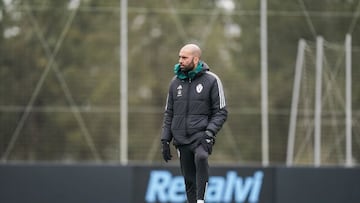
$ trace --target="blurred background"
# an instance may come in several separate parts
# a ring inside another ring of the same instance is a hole
[[[158,163],[162,161],[159,142],[164,108],[169,83],[173,75],[173,66],[178,60],[178,51],[186,43],[196,43],[202,48],[203,54],[202,58],[221,79],[225,88],[229,117],[218,136],[211,162],[222,164],[259,165],[264,164],[264,153],[268,158],[268,165],[282,165],[288,163],[290,150],[293,165],[314,165],[316,150],[318,150],[321,165],[358,165],[360,156],[360,85],[356,79],[359,75],[360,33],[360,0],[296,0],[292,1],[278,0],[268,1],[265,15],[267,28],[261,22],[261,1],[247,0],[129,0],[125,8],[121,7],[120,0],[0,0],[0,157],[3,162],[41,162],[74,163],[82,162],[113,163],[121,162],[121,156],[125,156],[126,163]],[[267,81],[262,80],[262,76],[261,35],[265,29],[267,40]],[[128,94],[126,114],[126,135],[122,134],[121,92]],[[126,58],[123,58],[121,33],[126,26],[127,40]],[[268,114],[264,115],[262,104],[264,83],[266,85]],[[264,147],[264,117],[268,119],[268,148]],[[346,108],[351,109],[351,131],[347,131],[346,116]],[[322,65],[321,81],[316,80],[318,60]],[[293,142],[289,142],[291,118],[293,122]],[[316,101],[320,98],[321,113],[316,115]],[[346,74],[346,67],[352,67],[350,78]],[[127,12],[127,19],[120,18],[123,11]],[[297,90],[293,89],[295,81],[299,81]],[[345,61],[351,56],[351,66]],[[350,83],[351,91],[345,92]],[[346,47],[346,35],[350,41]],[[321,142],[316,143],[316,134]],[[300,71],[296,74],[296,66]],[[172,162],[177,163],[176,157]]]

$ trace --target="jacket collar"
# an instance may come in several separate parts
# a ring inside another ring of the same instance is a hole
[[[194,79],[196,75],[204,70],[203,68],[203,64],[205,64],[201,61],[200,60],[197,66],[197,67],[187,73],[182,72],[180,68],[180,64],[176,64],[174,67],[174,72],[177,77],[178,78],[182,80],[187,79]]]

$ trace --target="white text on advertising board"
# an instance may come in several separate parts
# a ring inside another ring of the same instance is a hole
[[[263,181],[264,173],[258,169],[252,176],[243,177],[239,176],[235,171],[228,171],[225,176],[210,176],[205,198],[206,202],[221,202],[226,203],[230,202],[243,203],[256,203],[259,201],[259,197]],[[182,176],[173,176],[169,171],[163,170],[155,170],[150,172],[150,176],[146,193],[145,199],[147,203],[156,202],[185,202],[186,198],[184,180]]]

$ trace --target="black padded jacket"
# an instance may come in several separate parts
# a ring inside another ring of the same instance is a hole
[[[175,75],[170,84],[165,108],[162,132],[161,141],[172,141],[175,146],[190,144],[198,141],[203,136],[205,131],[208,130],[216,135],[226,120],[228,112],[227,112],[225,100],[225,96],[222,84],[218,76],[209,71],[208,65],[200,60],[198,71],[192,76],[183,77],[183,73],[177,68],[178,64],[175,67]]]

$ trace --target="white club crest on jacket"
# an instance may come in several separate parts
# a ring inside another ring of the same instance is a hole
[[[202,84],[198,84],[196,87],[196,89],[197,93],[201,93],[201,92],[203,89],[203,85]]]

